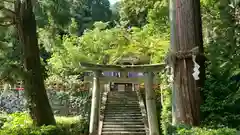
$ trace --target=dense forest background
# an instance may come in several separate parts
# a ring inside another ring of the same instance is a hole
[[[112,4],[107,0],[42,0],[34,3],[34,12],[37,24],[37,32],[38,46],[40,49],[41,67],[42,75],[46,83],[53,81],[61,83],[67,87],[69,83],[64,84],[63,82],[68,82],[69,78],[73,78],[76,82],[83,77],[83,69],[80,68],[79,63],[81,61],[103,64],[113,64],[122,57],[129,54],[138,56],[147,55],[151,57],[151,63],[163,63],[169,47],[170,41],[169,0],[122,0]],[[240,2],[237,0],[201,0],[202,26],[204,45],[206,60],[206,76],[205,85],[201,92],[202,100],[201,112],[202,126],[210,128],[216,128],[227,127],[239,129],[240,115],[240,32]],[[17,80],[24,80],[23,68],[24,62],[24,56],[23,54],[24,46],[19,40],[19,33],[16,29],[15,25],[11,25],[11,11],[4,10],[4,8],[14,10],[11,0],[2,0],[0,4],[0,70],[2,81],[11,83]],[[167,81],[166,75],[160,75],[163,80],[161,90],[156,91],[159,98],[158,103],[161,109],[158,114],[161,120],[163,133],[167,133],[170,129],[171,121],[171,99],[170,85]],[[160,100],[160,97],[165,98]]]

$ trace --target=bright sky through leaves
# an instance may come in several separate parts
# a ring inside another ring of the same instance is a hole
[[[120,0],[109,0],[110,3],[113,4],[118,1]]]

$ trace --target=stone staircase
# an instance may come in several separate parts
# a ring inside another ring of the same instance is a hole
[[[145,127],[143,121],[143,119],[136,92],[132,91],[126,91],[122,92],[116,91],[112,91],[108,93],[108,95],[104,113],[104,116],[102,128],[102,135],[146,135]]]

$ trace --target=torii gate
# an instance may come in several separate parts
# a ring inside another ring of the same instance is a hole
[[[121,71],[128,72],[144,72],[144,76],[146,103],[147,115],[148,119],[149,131],[149,135],[159,135],[159,128],[157,119],[156,110],[155,95],[152,87],[153,85],[153,80],[154,76],[153,72],[159,72],[165,68],[165,64],[135,65],[110,65],[94,64],[82,62],[80,62],[80,66],[94,73],[93,80],[92,98],[91,107],[90,121],[89,130],[90,135],[97,135],[98,132],[100,111],[100,101],[101,103],[100,94],[100,80],[101,72],[104,71],[118,71],[123,72]],[[115,80],[117,80],[116,77]]]

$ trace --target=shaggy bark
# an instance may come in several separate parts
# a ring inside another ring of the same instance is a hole
[[[179,124],[195,125],[196,126],[200,124],[200,102],[201,104],[200,95],[200,91],[199,87],[203,84],[202,80],[204,77],[204,63],[203,59],[199,59],[203,56],[198,57],[198,63],[201,67],[200,81],[195,81],[192,74],[194,65],[190,54],[190,57],[183,54],[183,58],[177,58],[175,62],[174,77],[174,84],[176,100],[176,114],[175,112],[176,123]],[[183,52],[190,52],[193,48],[198,47],[200,53],[203,53],[202,34],[201,22],[200,7],[200,0],[176,0],[176,30],[177,34],[176,47],[176,51],[180,53]]]
[[[44,79],[43,79],[40,61],[38,43],[36,29],[36,22],[32,7],[31,0],[26,0],[22,1],[20,0],[16,0],[15,4],[16,22],[16,27],[18,31],[19,39],[23,47],[23,54],[24,68],[27,74],[26,78],[24,79],[24,83],[26,95],[28,100],[28,104],[30,111],[30,113],[34,122],[37,126],[46,125],[54,125],[56,124],[53,113],[51,109],[44,84]]]

